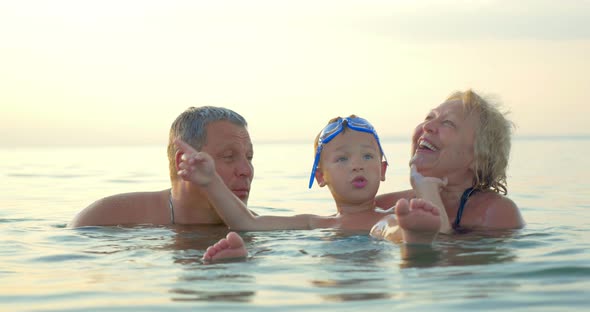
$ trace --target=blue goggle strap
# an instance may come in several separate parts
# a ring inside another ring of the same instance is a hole
[[[355,126],[350,124],[351,123],[347,123],[347,126],[351,129],[356,131],[369,133],[373,134],[373,135],[377,142],[383,157],[386,163],[388,163],[387,159],[382,148],[381,143],[380,145],[380,140],[375,130],[372,126],[368,125],[371,128],[359,127]]]
[[[315,179],[315,175],[318,165],[322,148],[323,148],[323,145],[318,145],[318,146],[312,169],[308,187],[311,188]]]

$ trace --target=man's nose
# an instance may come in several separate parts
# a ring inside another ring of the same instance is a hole
[[[253,166],[251,162],[247,158],[243,158],[245,159],[240,160],[236,167],[235,171],[237,176],[241,176],[252,177],[253,173]]]

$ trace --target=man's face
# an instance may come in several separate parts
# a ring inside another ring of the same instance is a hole
[[[249,196],[250,188],[254,173],[254,169],[252,164],[253,152],[253,147],[247,129],[227,121],[217,121],[207,125],[207,143],[203,146],[202,151],[209,153],[215,161],[216,171],[231,191],[246,204]]]

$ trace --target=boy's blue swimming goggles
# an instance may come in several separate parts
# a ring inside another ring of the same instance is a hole
[[[336,136],[343,131],[345,122],[347,127],[353,130],[373,134],[373,135],[387,164],[387,160],[381,146],[379,138],[375,129],[367,120],[359,117],[348,117],[344,118],[341,118],[327,125],[322,131],[318,139],[318,144],[309,182],[309,188],[311,188],[315,179],[315,173],[317,169],[320,158],[320,155],[324,145],[330,142]]]

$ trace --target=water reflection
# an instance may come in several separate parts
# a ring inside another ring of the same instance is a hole
[[[104,257],[127,264],[129,272],[121,272],[122,276],[131,276],[136,269],[151,268],[148,278],[160,278],[172,301],[233,302],[252,302],[267,295],[269,290],[280,293],[282,289],[311,289],[319,300],[333,302],[340,302],[390,299],[400,297],[404,292],[392,285],[400,285],[400,269],[425,269],[437,267],[485,265],[512,262],[517,259],[518,231],[492,232],[476,232],[457,235],[440,236],[438,241],[431,246],[401,245],[376,240],[365,234],[329,230],[254,232],[241,233],[251,255],[248,260],[206,265],[200,260],[206,248],[227,234],[227,228],[222,226],[176,226],[97,227],[75,230],[79,235],[87,237],[84,254]],[[476,286],[478,295],[486,289]],[[463,268],[459,268],[460,272],[467,274]]]
[[[180,295],[180,297],[172,297],[171,300],[174,301],[201,301],[212,302],[216,301],[221,302],[251,302],[256,292],[248,291],[203,291],[187,289],[178,288],[170,289],[170,293],[176,295]]]
[[[517,259],[514,243],[518,241],[520,232],[516,230],[507,230],[505,231],[481,231],[449,235],[440,235],[435,243],[430,245],[393,244],[371,238],[367,235],[340,231],[333,231],[327,236],[322,238],[324,244],[319,248],[322,252],[320,257],[337,261],[341,260],[353,266],[355,271],[370,268],[375,265],[379,266],[387,263],[398,262],[400,268],[424,268],[440,266],[454,266],[481,265],[512,262]],[[391,254],[395,247],[399,248],[399,255]]]
[[[396,297],[391,293],[380,292],[382,293],[359,293],[359,290],[357,290],[353,293],[335,294],[325,294],[321,296],[324,300],[329,301],[343,302],[350,301],[376,300],[381,299],[390,299]]]
[[[171,243],[163,247],[173,251],[173,263],[182,265],[182,269],[177,277],[177,283],[169,291],[172,301],[234,302],[251,302],[256,296],[255,286],[256,281],[253,275],[248,273],[242,273],[231,266],[231,261],[208,265],[203,264],[201,258],[207,247],[215,243],[229,232],[226,226],[190,226],[175,226],[170,228],[174,233]],[[245,233],[242,237],[247,245],[251,244],[252,236]],[[246,289],[240,291],[241,285]],[[233,285],[238,287],[227,287]]]
[[[511,244],[516,238],[519,232],[514,230],[506,230],[504,231],[481,231],[450,235],[440,235],[436,243],[431,246],[400,245],[403,260],[399,266],[403,268],[421,268],[441,266],[459,266],[484,265],[511,262],[515,261],[517,257]]]
[[[205,301],[248,302],[252,300],[256,294],[249,285],[255,285],[256,281],[252,275],[247,273],[241,274],[228,267],[221,264],[209,265],[203,265],[201,258],[207,247],[216,242],[229,232],[226,226],[185,226],[181,225],[167,226],[161,226],[139,225],[140,226],[107,226],[85,227],[76,229],[72,232],[84,239],[85,243],[81,252],[86,255],[93,255],[92,259],[98,256],[104,259],[110,259],[109,263],[105,263],[105,270],[99,274],[107,276],[102,280],[89,279],[90,283],[102,283],[106,281],[113,281],[119,278],[126,279],[133,275],[134,270],[141,269],[148,278],[160,278],[167,287],[172,301]],[[119,271],[119,275],[108,274],[108,267],[113,265],[112,261],[128,264],[126,271]],[[247,245],[251,243],[251,235],[246,234],[242,236]],[[235,284],[246,285],[245,289],[240,291],[238,287],[227,287]],[[149,272],[144,271],[146,267],[150,268]],[[168,272],[161,277],[162,272]]]
[[[173,287],[169,292],[174,296],[170,297],[172,301],[205,301],[210,302],[214,301],[225,302],[250,302],[255,298],[256,292],[252,290],[244,290],[228,289],[228,287],[215,287],[216,283],[228,283],[230,284],[238,282],[245,285],[255,285],[255,281],[252,276],[239,274],[221,274],[205,278],[202,276],[192,276],[180,277],[179,280],[182,287]],[[202,286],[207,285],[206,288]]]
[[[367,279],[352,278],[348,279],[313,280],[312,285],[317,288],[322,289],[320,292],[322,298],[327,301],[345,302],[346,301],[356,301],[382,299],[389,299],[395,297],[393,293],[385,291],[384,292],[383,287],[379,287],[385,280],[382,278]],[[382,289],[381,292],[375,289]]]

